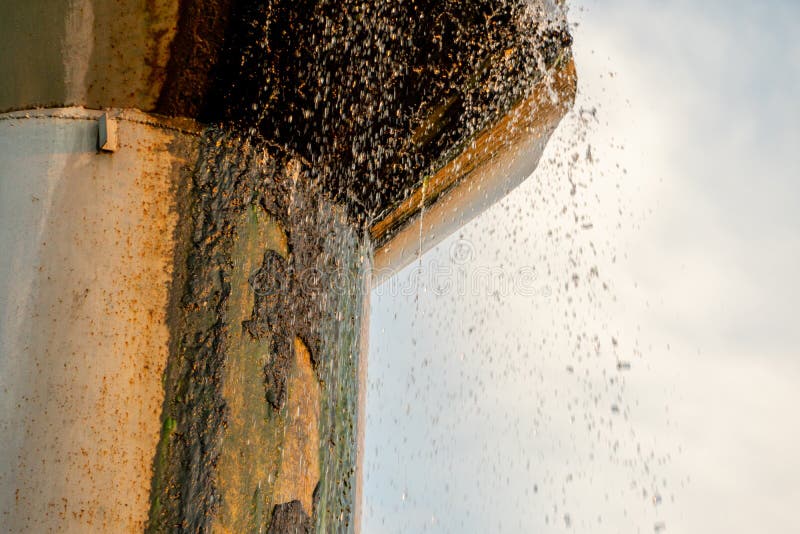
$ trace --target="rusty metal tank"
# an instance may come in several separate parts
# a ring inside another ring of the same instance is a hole
[[[0,520],[8,532],[204,531],[234,532],[357,531],[361,498],[359,451],[364,432],[363,403],[369,290],[497,200],[532,172],[548,138],[573,100],[576,80],[563,13],[551,3],[490,0],[463,2],[401,1],[388,3],[255,1],[34,0],[0,6],[0,295]]]

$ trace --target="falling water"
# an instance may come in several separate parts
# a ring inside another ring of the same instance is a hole
[[[166,375],[161,439],[155,461],[149,530],[203,532],[218,528],[241,532],[352,532],[355,524],[356,450],[361,322],[372,253],[369,227],[419,190],[419,252],[421,256],[425,204],[436,200],[427,194],[427,178],[465,148],[476,134],[492,124],[529,93],[531,85],[569,44],[569,35],[525,2],[497,0],[470,2],[402,1],[387,3],[311,1],[302,4],[278,0],[264,3],[244,1],[235,6],[225,42],[226,53],[218,65],[201,116],[218,124],[207,130],[181,211],[185,248],[177,253],[169,360]]]

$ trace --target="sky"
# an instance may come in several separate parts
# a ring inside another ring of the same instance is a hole
[[[586,0],[569,4],[580,87],[576,104],[554,135],[536,172],[510,195],[371,294],[363,532],[421,532],[645,532],[706,533],[799,532],[800,422],[795,409],[800,403],[800,328],[794,310],[800,296],[800,182],[800,102],[800,2]],[[440,273],[437,283],[409,284],[432,272]]]

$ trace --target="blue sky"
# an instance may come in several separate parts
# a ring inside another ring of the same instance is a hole
[[[795,409],[800,402],[800,333],[794,309],[800,297],[799,127],[800,117],[800,4],[793,2],[610,1],[570,3],[580,84],[576,110],[562,122],[534,176],[505,199],[398,276],[408,278],[413,269],[449,264],[454,276],[512,277],[533,271],[535,291],[523,295],[489,289],[439,295],[430,287],[408,296],[393,295],[385,286],[373,292],[370,346],[364,532],[654,532],[783,532],[800,531],[796,503],[800,502],[800,436]],[[451,259],[453,250],[467,250],[468,261]],[[570,195],[569,177],[578,184],[576,195]]]

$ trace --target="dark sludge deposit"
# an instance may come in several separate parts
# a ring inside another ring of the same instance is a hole
[[[368,222],[406,198],[422,179],[452,158],[475,134],[490,125],[527,94],[546,69],[572,44],[569,32],[553,12],[527,0],[404,0],[391,2],[254,0],[228,1],[188,5],[182,14],[165,85],[157,109],[164,114],[197,117],[206,122],[219,122],[291,152],[309,162],[314,175],[335,202],[343,202],[358,221]]]

